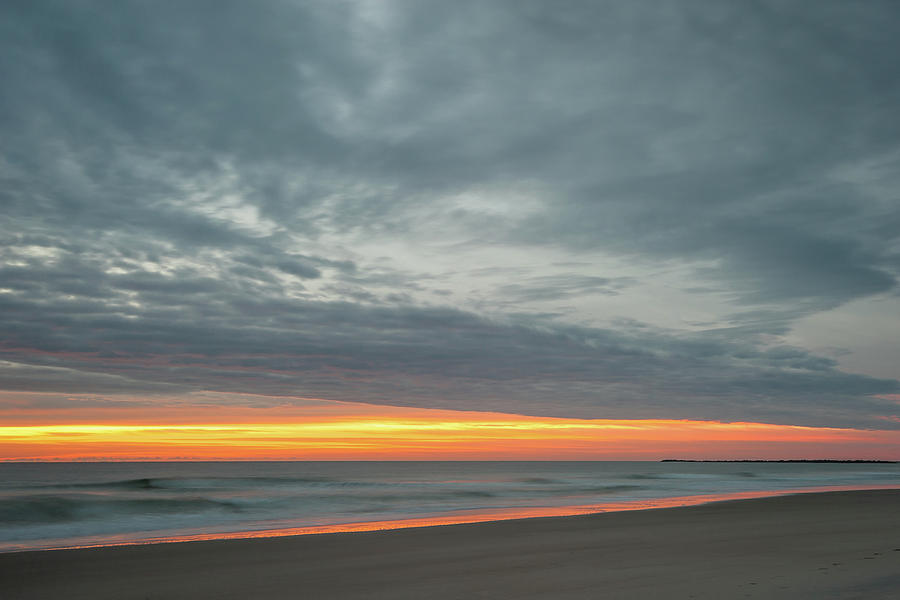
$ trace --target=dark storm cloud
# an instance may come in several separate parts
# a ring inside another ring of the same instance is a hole
[[[894,289],[899,265],[900,212],[893,185],[900,162],[898,6],[891,2],[663,2],[652,6],[629,2],[102,2],[7,1],[0,11],[0,136],[0,291],[0,388],[22,390],[145,393],[161,386],[410,405],[564,416],[709,418],[823,425],[886,426],[898,407],[876,396],[898,392],[898,382],[842,372],[835,361],[781,341],[796,319]],[[683,270],[687,295],[722,298],[730,307],[713,331],[673,330],[625,320],[602,326],[573,324],[562,308],[532,305],[627,294],[670,266]],[[483,259],[439,267],[416,248],[433,239],[448,239],[447,251]],[[552,271],[487,262],[499,250],[538,260],[553,251]],[[481,282],[469,306],[456,305],[452,276]],[[598,252],[635,266],[626,276],[592,265]]]

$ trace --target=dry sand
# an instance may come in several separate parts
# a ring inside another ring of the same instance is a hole
[[[900,489],[822,493],[725,502],[690,507],[569,517],[557,517],[376,532],[178,543],[89,549],[0,554],[0,597],[5,600],[34,599],[141,599],[390,599],[394,600],[539,598],[544,599],[817,599],[900,599]]]

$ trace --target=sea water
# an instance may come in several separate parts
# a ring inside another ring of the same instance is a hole
[[[236,533],[326,527],[343,524],[378,523],[385,528],[408,519],[441,518],[448,522],[461,515],[529,514],[528,510],[580,507],[586,512],[657,506],[663,499],[738,496],[745,493],[847,487],[900,487],[900,463],[699,463],[659,462],[428,462],[194,462],[96,463],[0,463],[0,551],[9,551],[187,539],[192,536],[229,537]]]

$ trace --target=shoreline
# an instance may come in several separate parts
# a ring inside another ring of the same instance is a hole
[[[810,598],[894,598],[900,581],[900,488],[805,493],[713,502],[682,507],[360,532],[190,542],[0,553],[0,576],[5,598],[16,600],[56,597],[76,599],[131,598],[279,598],[299,596],[335,599],[506,597],[556,598]]]
[[[127,539],[134,534],[129,533],[105,535],[103,541],[87,541],[91,538],[65,538],[60,545],[49,544],[41,546],[0,549],[0,555],[23,552],[59,551],[98,548],[151,545],[194,542],[274,538],[345,533],[355,533],[500,522],[544,518],[583,516],[623,512],[667,509],[703,505],[713,503],[806,494],[846,491],[861,491],[885,489],[900,489],[899,485],[887,484],[870,486],[840,485],[691,495],[578,505],[514,508],[487,510],[476,509],[459,511],[453,513],[375,521],[368,521],[224,532],[191,533],[153,536],[136,539]]]

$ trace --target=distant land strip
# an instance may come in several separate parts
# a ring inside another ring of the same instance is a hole
[[[876,460],[856,459],[852,460],[832,459],[783,459],[779,460],[765,459],[730,459],[726,460],[706,459],[663,459],[659,462],[716,463],[855,463],[877,463],[896,464],[900,461],[892,460]]]

